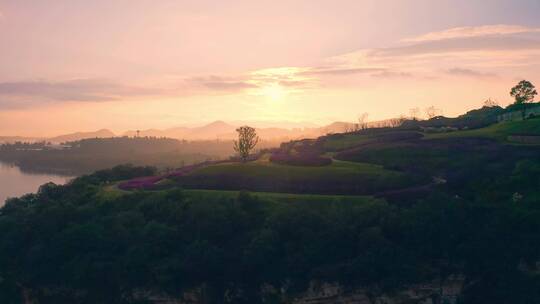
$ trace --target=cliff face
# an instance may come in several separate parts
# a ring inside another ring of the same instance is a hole
[[[288,295],[285,288],[278,289],[272,286],[264,286],[261,291],[262,303],[269,303],[300,304],[456,304],[462,292],[464,283],[464,277],[460,276],[453,276],[441,281],[435,281],[422,284],[407,286],[400,290],[389,293],[377,292],[365,289],[353,289],[347,290],[336,284],[312,282],[307,290],[300,294],[293,296]],[[199,288],[190,292],[186,293],[180,298],[174,298],[149,292],[142,292],[135,295],[135,298],[142,299],[155,304],[203,304],[207,303],[204,293],[204,288]]]

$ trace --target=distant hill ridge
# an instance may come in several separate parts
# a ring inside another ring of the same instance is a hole
[[[199,127],[177,127],[162,129],[129,130],[123,133],[117,134],[108,129],[101,129],[96,131],[78,132],[64,134],[49,138],[43,137],[35,137],[7,136],[0,137],[0,143],[12,143],[17,141],[26,142],[48,141],[54,143],[61,143],[92,138],[108,138],[118,136],[127,136],[132,137],[138,135],[142,137],[164,137],[176,139],[193,140],[213,140],[217,139],[226,140],[230,140],[237,137],[235,129],[243,123],[237,122],[233,124],[218,120]],[[295,127],[291,128],[291,124],[285,124],[289,127],[278,127],[272,126],[256,128],[259,136],[264,140],[279,140],[284,141],[305,138],[314,138],[328,134],[345,132],[359,126],[355,123],[349,122],[338,121],[321,127]],[[369,122],[368,125],[372,127],[382,124],[388,121]]]
[[[156,129],[140,130],[139,136],[146,136],[167,137],[179,139],[194,140],[205,140],[218,139],[227,140],[236,138],[236,128],[240,125],[234,125],[219,120],[200,127],[179,127],[160,130]],[[329,125],[321,127],[289,128],[272,127],[256,128],[259,136],[263,139],[268,140],[276,140],[297,139],[307,137],[316,137],[330,133],[342,132],[354,125],[353,123],[340,122],[336,122]],[[131,130],[122,134],[125,136],[133,136],[137,135],[137,131]]]
[[[100,130],[88,132],[77,132],[58,136],[46,139],[49,141],[55,143],[59,143],[72,141],[76,141],[89,138],[103,138],[114,137],[115,135],[113,132],[107,129],[100,129]]]

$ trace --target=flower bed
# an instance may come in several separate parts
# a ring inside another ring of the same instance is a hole
[[[163,175],[142,177],[133,179],[121,183],[117,186],[123,190],[135,190],[137,189],[154,190],[159,187],[158,183],[163,180],[170,178],[174,179],[174,178],[182,176],[202,167],[214,164],[220,164],[218,163],[229,162],[226,160],[221,160],[219,161],[207,161],[191,165],[185,166],[174,171]]]
[[[143,177],[130,180],[119,184],[118,187],[123,190],[144,189],[148,189],[152,187],[158,182],[163,179],[163,176],[151,176],[147,177]]]

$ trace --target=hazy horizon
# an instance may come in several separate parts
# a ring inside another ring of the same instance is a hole
[[[235,1],[220,4],[209,1],[54,1],[15,2],[0,0],[0,36],[3,40],[0,61],[0,134],[43,137],[80,131],[109,129],[116,133],[129,130],[163,129],[181,125],[201,125],[212,121],[307,122],[321,126],[336,121],[354,121],[360,113],[369,112],[369,120],[381,120],[408,114],[411,107],[423,109],[432,105],[442,110],[445,116],[454,116],[479,107],[486,98],[496,99],[502,106],[510,103],[509,89],[522,79],[540,83],[540,20],[536,14],[540,9],[540,2],[532,0],[514,1],[430,1],[426,0],[392,1],[278,1],[267,2]]]

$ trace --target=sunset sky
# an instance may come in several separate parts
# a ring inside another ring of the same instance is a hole
[[[510,102],[509,89],[520,80],[525,78],[540,86],[540,0],[428,0],[236,1],[98,0],[14,1],[0,0],[0,135],[48,136],[62,133],[108,128],[115,131],[203,124],[214,120],[260,122],[308,122],[320,125],[334,121],[355,120],[359,113],[368,112],[371,121],[408,114],[412,107],[424,108],[432,105],[442,109],[444,115],[453,116],[480,106],[489,96],[504,105]]]

